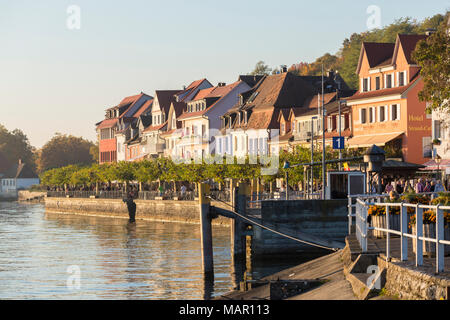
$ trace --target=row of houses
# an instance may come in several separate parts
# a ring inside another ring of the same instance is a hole
[[[208,155],[229,155],[238,157],[276,153],[282,150],[292,151],[297,145],[309,145],[312,138],[324,135],[326,144],[332,144],[332,137],[343,136],[346,148],[363,148],[374,145],[392,148],[403,161],[425,164],[432,157],[433,141],[441,140],[440,149],[441,157],[450,158],[449,132],[441,124],[442,120],[426,113],[426,103],[418,100],[418,93],[423,87],[420,68],[412,59],[411,54],[419,40],[425,39],[426,35],[398,35],[395,43],[363,43],[356,72],[360,80],[360,90],[351,90],[337,72],[330,71],[324,76],[296,76],[283,68],[279,74],[269,75],[240,75],[232,84],[220,83],[214,85],[206,79],[197,80],[181,89],[167,90],[157,90],[151,95],[143,93],[125,98],[116,106],[107,109],[105,119],[96,124],[99,142],[100,163],[123,161],[138,161],[149,158],[168,157],[187,160],[203,158]],[[325,119],[322,118],[322,105],[325,109]]]

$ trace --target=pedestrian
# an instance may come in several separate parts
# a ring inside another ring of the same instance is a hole
[[[396,185],[395,192],[396,190],[397,194],[402,194],[404,190],[405,186],[405,183],[403,179],[399,181],[398,181]]]
[[[126,199],[122,199],[124,200],[122,201],[126,203],[129,215],[129,221],[130,223],[134,223],[135,222],[136,210],[136,204],[134,201],[134,192],[129,192]]]
[[[434,192],[445,192],[445,188],[443,184],[442,184],[440,180],[437,180],[436,185],[434,187]]]
[[[431,192],[431,185],[429,180],[426,180],[425,187],[424,185],[423,192]]]
[[[394,186],[393,188],[392,183],[388,183],[385,188],[385,193],[389,194],[390,192],[394,190]]]
[[[424,186],[422,181],[424,180],[421,178],[420,178],[415,186],[415,191],[416,193],[420,193],[424,192]]]

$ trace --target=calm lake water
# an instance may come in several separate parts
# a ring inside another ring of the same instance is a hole
[[[190,299],[206,299],[229,292],[235,288],[236,282],[242,279],[243,265],[233,266],[231,262],[229,228],[213,227],[214,263],[215,270],[213,282],[204,280],[200,263],[200,237],[198,225],[174,223],[144,222],[140,221],[134,226],[128,225],[127,220],[46,213],[43,204],[22,204],[14,202],[0,202],[0,299]],[[249,274],[254,280],[300,263],[299,258],[286,262],[266,262],[253,265]]]

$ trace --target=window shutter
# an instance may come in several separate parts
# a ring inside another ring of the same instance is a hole
[[[398,104],[396,105],[397,109],[397,120],[400,120],[401,115],[400,114],[400,104]]]
[[[407,71],[406,69],[403,73],[404,79],[404,85],[407,85],[407,77],[408,79],[407,75]]]
[[[368,91],[371,91],[371,78],[369,78],[371,77],[367,78],[368,87]]]
[[[388,121],[389,119],[389,110],[388,112],[389,107],[390,106],[386,105],[384,110],[385,114],[385,121]]]
[[[362,124],[362,110],[360,107],[359,112],[359,122],[357,123]]]
[[[361,78],[360,89],[361,92],[364,92],[364,78]]]
[[[398,87],[400,82],[399,79],[399,72],[396,72],[395,78],[396,76],[395,82],[393,86],[394,87]]]

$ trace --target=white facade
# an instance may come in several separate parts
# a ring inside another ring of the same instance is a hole
[[[441,144],[433,144],[434,149],[435,149],[434,153],[438,155],[443,159],[450,159],[450,118],[448,113],[441,111],[432,111],[432,141],[439,140]]]
[[[178,144],[178,148],[179,152],[177,156],[187,159],[191,158],[195,159],[200,158],[218,153],[217,146],[220,135],[221,119],[219,118],[238,102],[239,94],[249,90],[250,88],[245,82],[241,81],[230,92],[223,96],[208,109],[204,114],[182,120],[183,135]]]

